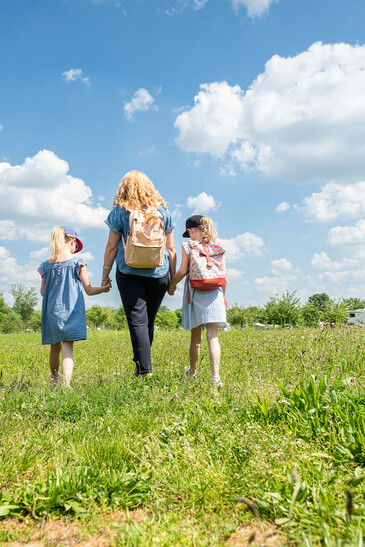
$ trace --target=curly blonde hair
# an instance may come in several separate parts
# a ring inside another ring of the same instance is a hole
[[[200,221],[200,227],[202,231],[202,239],[208,240],[214,242],[215,244],[217,236],[217,231],[215,225],[213,221],[210,217],[204,216],[203,216]]]
[[[161,204],[167,209],[167,204],[159,194],[150,180],[144,173],[135,170],[126,173],[120,183],[118,190],[114,199],[113,207],[118,205],[130,211],[135,209],[144,210],[150,207],[154,207],[158,208]]]

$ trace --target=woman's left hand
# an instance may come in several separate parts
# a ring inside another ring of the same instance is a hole
[[[101,286],[103,287],[109,285],[111,289],[111,287],[112,285],[110,277],[106,278],[102,278],[101,282]]]

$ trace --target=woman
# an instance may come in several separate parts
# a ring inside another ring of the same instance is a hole
[[[107,285],[110,281],[109,274],[115,259],[117,264],[116,280],[127,319],[134,353],[135,375],[145,377],[151,373],[151,346],[153,339],[155,318],[169,284],[169,279],[175,275],[176,267],[176,254],[173,236],[173,229],[175,225],[169,212],[166,203],[157,191],[152,183],[144,173],[137,171],[131,171],[123,177],[114,200],[113,208],[105,222],[109,228],[109,236],[105,251],[101,286]],[[153,268],[136,268],[126,265],[124,257],[124,244],[127,240],[129,228],[129,220],[130,212],[134,210],[140,210],[144,211],[151,207],[156,208],[162,215],[164,223],[166,239],[166,249],[162,266]]]

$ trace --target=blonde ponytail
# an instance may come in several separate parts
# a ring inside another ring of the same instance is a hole
[[[52,231],[50,243],[49,247],[49,251],[52,255],[52,259],[55,259],[62,251],[64,247],[67,240],[71,238],[65,234],[64,230],[59,226],[55,226]]]
[[[217,234],[216,228],[214,223],[212,219],[210,218],[211,217],[203,216],[200,221],[200,227],[202,231],[202,239],[205,239],[210,241],[214,243],[216,242]]]

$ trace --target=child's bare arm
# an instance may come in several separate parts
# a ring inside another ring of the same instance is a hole
[[[45,285],[45,283],[43,279],[41,283],[40,293],[42,297],[43,297]]]
[[[102,287],[92,287],[90,283],[88,278],[86,266],[81,264],[80,269],[79,276],[82,284],[85,291],[88,296],[92,296],[100,294],[105,292],[109,292],[111,286],[110,283]]]
[[[189,259],[189,258],[183,246],[182,248],[182,258],[180,267],[170,282],[169,286],[169,290],[173,290],[176,286],[186,275],[188,271]]]

